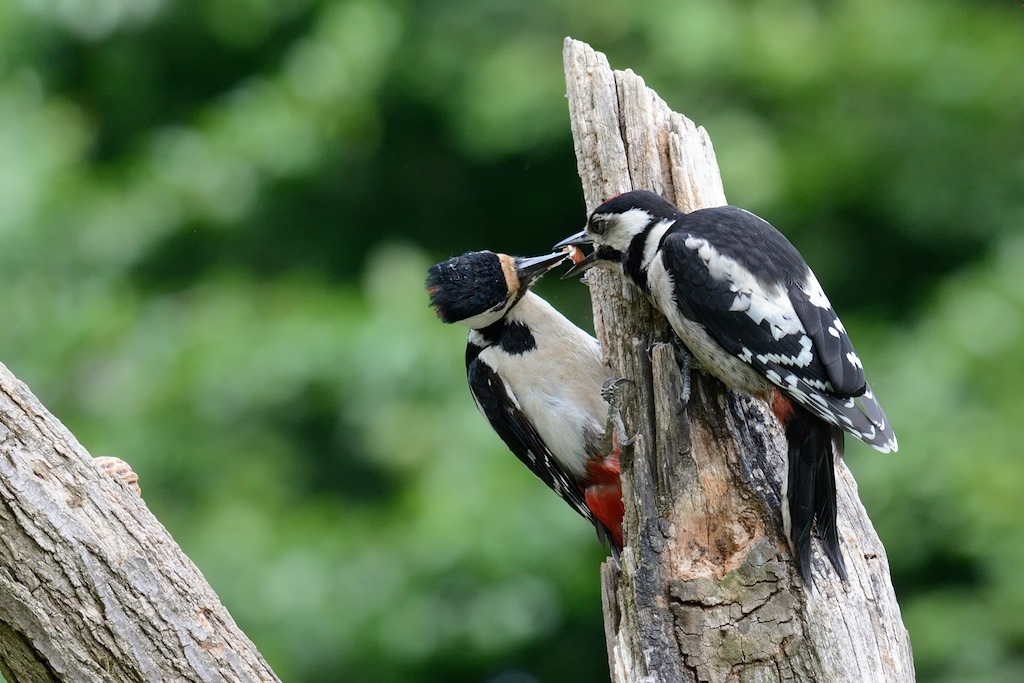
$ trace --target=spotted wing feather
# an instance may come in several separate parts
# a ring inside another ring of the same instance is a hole
[[[764,371],[767,377],[789,396],[822,419],[839,427],[865,443],[883,452],[894,452],[897,447],[895,436],[869,386],[860,397],[836,397],[823,392],[792,372],[790,368],[774,363],[761,364],[754,361],[753,366]]]
[[[815,353],[824,369],[832,394],[841,397],[856,396],[862,394],[867,386],[862,365],[843,326],[834,310],[824,297],[820,299],[814,298],[801,286],[794,284],[789,287],[788,295],[794,310],[802,324],[806,333],[812,340]]]

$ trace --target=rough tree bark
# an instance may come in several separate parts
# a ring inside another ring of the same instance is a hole
[[[192,681],[219,682],[278,681],[277,677],[238,627],[195,565],[186,556],[137,495],[122,482],[101,472],[81,445],[4,366],[0,365],[0,640],[0,670],[10,683],[52,683]]]
[[[596,331],[613,372],[636,382],[626,393],[623,414],[630,431],[639,433],[631,456],[622,460],[626,547],[621,558],[621,573],[608,561],[602,571],[609,664],[613,682],[740,681],[913,681],[914,673],[910,644],[892,588],[885,552],[857,496],[855,481],[843,462],[837,464],[839,528],[850,580],[845,585],[819,556],[815,557],[815,589],[808,591],[798,577],[781,529],[780,477],[785,456],[785,440],[773,415],[762,402],[732,393],[714,379],[695,371],[684,383],[671,333],[663,317],[618,276],[595,268],[589,275]],[[704,130],[670,108],[631,71],[611,71],[606,57],[583,43],[566,38],[564,57],[572,132],[588,212],[608,196],[633,189],[651,189],[671,199],[684,211],[726,203],[711,141]]]

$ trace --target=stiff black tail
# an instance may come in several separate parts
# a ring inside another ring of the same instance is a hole
[[[843,434],[841,430],[794,404],[794,414],[788,421],[785,429],[788,445],[788,469],[783,501],[785,530],[794,553],[801,576],[807,585],[812,585],[811,566],[812,551],[811,547],[812,527],[816,527],[826,555],[841,578],[848,580],[838,538],[836,491],[834,464],[835,455],[842,456],[843,446]]]

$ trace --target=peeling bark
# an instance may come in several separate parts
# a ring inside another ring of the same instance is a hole
[[[780,489],[785,453],[784,435],[766,404],[734,393],[713,378],[689,369],[688,353],[678,346],[664,318],[616,274],[596,269],[589,272],[596,332],[614,374],[635,380],[624,400],[623,414],[630,432],[640,432],[631,455],[622,459],[626,547],[621,558],[621,572],[608,562],[601,569],[610,670],[614,682],[837,681],[913,681],[914,673],[910,644],[892,588],[885,552],[857,496],[856,485],[844,463],[837,463],[839,530],[850,578],[845,585],[817,553],[814,559],[815,588],[809,592],[799,579],[781,528]],[[612,71],[605,57],[583,43],[566,38],[564,57],[572,134],[588,212],[609,196],[633,189],[649,189],[668,197],[683,211],[725,204],[725,196],[708,133],[670,108],[631,71]]]
[[[9,682],[164,681],[242,682],[278,680],[254,646],[238,628],[205,579],[128,485],[103,473],[69,431],[4,366],[0,365],[0,640],[0,670]]]

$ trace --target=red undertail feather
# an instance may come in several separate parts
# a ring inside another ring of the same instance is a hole
[[[770,404],[773,411],[782,426],[786,427],[795,415],[795,409],[792,401],[781,392],[776,390],[773,395]]]
[[[587,466],[587,485],[584,492],[586,502],[594,516],[608,529],[612,541],[619,550],[623,547],[622,530],[622,523],[624,512],[620,475],[619,452],[616,448],[609,456],[593,458]]]

